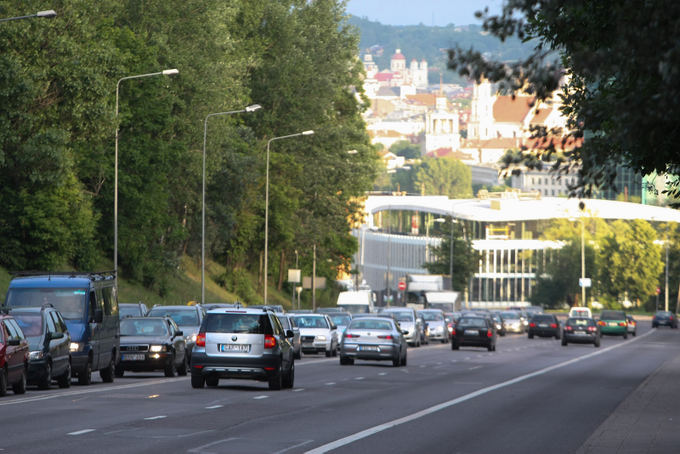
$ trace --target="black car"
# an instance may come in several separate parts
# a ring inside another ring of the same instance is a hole
[[[129,316],[146,316],[148,312],[148,308],[142,301],[135,303],[119,303],[119,317],[122,318]]]
[[[187,375],[188,369],[188,360],[185,341],[183,333],[172,319],[168,317],[126,317],[120,321],[120,333],[121,359],[115,370],[116,377],[122,377],[126,370],[140,372],[163,370],[166,377],[173,377],[176,373],[180,375]]]
[[[155,305],[146,316],[168,316],[177,324],[184,334],[189,362],[190,361],[193,347],[195,343],[198,332],[205,314],[204,308],[200,305],[190,305],[184,306],[176,305],[165,306]]]
[[[501,336],[505,336],[507,333],[503,318],[500,312],[492,312],[491,316],[494,322],[497,333]]]
[[[463,315],[456,324],[453,330],[451,340],[451,346],[452,350],[457,350],[462,346],[478,346],[485,347],[490,351],[496,351],[496,331],[494,327],[493,322],[490,318],[479,316]]]
[[[559,321],[554,314],[537,314],[532,317],[529,323],[528,332],[528,338],[532,340],[534,336],[547,337],[553,337],[556,339],[561,339],[561,326]]]
[[[562,338],[561,345],[566,347],[568,343],[593,343],[595,347],[600,347],[600,338],[601,338],[599,326],[593,318],[569,318],[565,323]]]
[[[659,326],[668,326],[673,329],[677,329],[678,325],[677,316],[673,313],[669,311],[657,311],[654,315],[652,319],[652,327],[656,328]]]
[[[61,315],[53,306],[14,308],[11,313],[22,330],[28,341],[30,350],[27,373],[27,384],[36,385],[41,389],[48,389],[54,379],[56,380],[60,388],[66,388],[70,386],[72,373],[70,352],[71,336]]]

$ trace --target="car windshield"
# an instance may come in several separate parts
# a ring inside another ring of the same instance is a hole
[[[131,316],[143,316],[139,306],[135,305],[129,306],[123,305],[119,305],[119,315],[120,317]]]
[[[520,314],[516,312],[508,311],[510,312],[502,312],[502,317],[505,319],[515,319],[515,320],[520,318]]]
[[[13,308],[18,307],[41,307],[45,304],[50,304],[59,311],[64,319],[77,320],[84,318],[87,298],[87,293],[85,289],[79,288],[12,288],[7,293],[6,305]]]
[[[279,321],[280,321],[283,328],[287,330],[290,329],[291,329],[290,320],[287,318],[289,317],[281,316],[283,317],[279,317]]]
[[[413,322],[414,318],[413,313],[406,311],[399,311],[401,312],[393,311],[389,311],[385,313],[387,313],[393,315],[396,319],[397,321],[402,322]]]
[[[351,320],[350,316],[346,314],[334,314],[330,313],[328,314],[334,324],[341,326],[347,326]]]
[[[216,333],[231,333],[254,334],[271,334],[271,329],[266,315],[260,314],[225,313],[207,314],[207,320],[205,324],[207,332]]]
[[[444,319],[443,314],[439,312],[422,312],[420,313],[425,321],[443,321]]]
[[[473,327],[486,328],[486,322],[484,319],[477,317],[462,317],[458,322],[458,326]]]
[[[567,321],[567,326],[594,326],[595,324],[594,320],[585,318],[569,318]]]
[[[353,320],[348,329],[363,330],[380,330],[391,331],[393,328],[392,324],[386,320],[358,319],[360,320]]]
[[[39,313],[20,313],[12,312],[12,314],[21,328],[23,332],[26,337],[30,337],[41,336],[43,332],[43,327],[42,318]]]
[[[146,315],[151,316],[167,316],[173,319],[177,325],[183,326],[192,325],[199,325],[200,323],[196,310],[191,308],[183,309],[161,308],[154,308]]]
[[[168,336],[168,330],[166,321],[159,319],[151,319],[141,318],[133,319],[130,318],[121,320],[120,325],[120,332],[121,336]]]
[[[300,328],[321,328],[328,329],[329,325],[324,317],[312,316],[301,316],[295,316],[296,325]]]
[[[600,318],[600,319],[605,320],[624,320],[626,319],[625,314],[624,312],[620,311],[602,311]]]

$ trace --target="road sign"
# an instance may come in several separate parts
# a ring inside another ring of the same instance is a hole
[[[406,290],[407,287],[406,282],[402,281],[401,280],[398,284],[398,288],[401,292],[402,291]]]
[[[579,286],[588,288],[591,287],[591,278],[580,278],[579,281]]]

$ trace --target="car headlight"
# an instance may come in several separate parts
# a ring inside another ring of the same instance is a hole
[[[317,337],[316,335],[316,340],[323,341],[327,340],[326,339],[326,336],[322,335],[318,335]]]
[[[44,357],[44,353],[41,349],[40,351],[31,351],[29,354],[29,360],[34,360],[41,359]]]
[[[79,352],[83,350],[84,344],[82,343],[75,342],[71,342],[70,345],[70,352]]]
[[[194,333],[190,336],[189,336],[188,340],[190,340],[190,341],[195,343],[196,342],[197,334],[198,333]]]
[[[165,346],[163,345],[151,345],[150,347],[150,351],[153,352],[160,352],[165,350]]]

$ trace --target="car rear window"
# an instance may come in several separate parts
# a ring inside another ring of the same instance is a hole
[[[458,325],[460,326],[471,327],[478,327],[483,328],[487,326],[486,323],[485,319],[480,318],[476,317],[464,317],[460,319],[459,320]]]
[[[223,313],[219,314],[208,314],[205,319],[205,332],[222,333],[264,334],[272,334],[272,329],[268,317],[264,314]]]
[[[600,319],[605,320],[626,320],[625,313],[621,311],[602,311],[601,316],[600,314]]]
[[[326,329],[330,328],[325,318],[326,317],[310,316],[296,316],[295,319],[296,325],[300,328],[321,328]]]
[[[531,320],[533,322],[553,322],[554,320],[553,316],[551,315],[534,315]]]
[[[173,319],[177,325],[183,326],[192,325],[196,325],[200,324],[197,311],[194,308],[186,309],[158,308],[154,308],[146,315],[151,316],[167,316]]]
[[[37,313],[17,313],[13,312],[12,316],[13,315],[17,323],[21,328],[25,336],[29,337],[36,336],[40,336],[43,331],[43,326],[41,314]]]
[[[393,329],[393,325],[389,321],[375,320],[353,320],[350,325],[348,329],[360,329],[383,330],[390,331]]]

